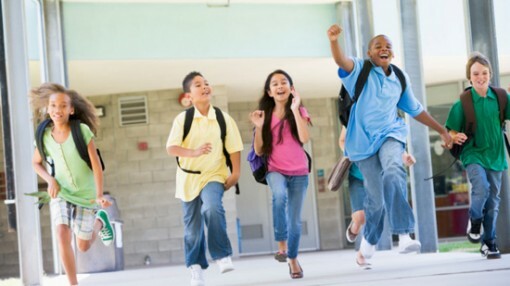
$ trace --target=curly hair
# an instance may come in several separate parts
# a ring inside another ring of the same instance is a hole
[[[48,118],[47,109],[51,95],[61,93],[65,94],[70,98],[72,107],[74,107],[74,114],[68,119],[78,119],[82,123],[87,125],[96,136],[99,125],[99,120],[96,114],[94,105],[87,99],[74,90],[70,90],[59,84],[53,83],[44,83],[39,87],[31,90],[30,95],[32,109],[34,116],[38,121],[42,121]]]

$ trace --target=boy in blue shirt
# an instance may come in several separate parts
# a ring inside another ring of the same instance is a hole
[[[384,35],[378,35],[370,41],[367,54],[373,66],[370,71],[367,81],[357,101],[352,107],[347,128],[347,133],[345,145],[345,155],[359,167],[364,178],[367,195],[364,205],[366,220],[363,237],[356,260],[359,265],[362,260],[371,258],[375,251],[375,246],[382,235],[385,211],[388,211],[390,227],[394,234],[399,234],[399,252],[406,253],[419,251],[421,247],[420,241],[412,240],[409,234],[414,232],[414,219],[412,210],[407,200],[406,174],[402,161],[407,134],[407,127],[403,118],[398,116],[398,109],[404,111],[423,124],[430,127],[439,133],[447,148],[451,148],[452,140],[446,129],[431,117],[413,95],[407,76],[405,75],[408,88],[402,93],[402,87],[390,64],[394,56],[391,41]],[[339,74],[345,87],[350,95],[354,95],[356,81],[362,69],[364,60],[345,56],[338,43],[338,38],[342,30],[338,25],[332,25],[327,32],[330,43],[333,58],[339,67]]]

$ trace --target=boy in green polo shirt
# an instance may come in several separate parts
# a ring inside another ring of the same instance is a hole
[[[490,63],[486,57],[479,53],[474,53],[469,59],[466,66],[466,75],[472,86],[471,91],[477,126],[473,137],[468,141],[468,136],[464,133],[465,117],[463,108],[460,99],[451,107],[446,124],[455,144],[465,145],[460,156],[472,186],[471,193],[471,202],[469,211],[470,219],[467,232],[468,239],[472,242],[476,243],[481,241],[481,253],[489,259],[501,258],[496,243],[496,223],[499,207],[502,172],[507,169],[502,131],[501,126],[497,96],[489,85],[492,72]],[[504,114],[504,119],[510,119],[510,101],[509,99]]]
[[[203,270],[208,267],[205,250],[205,243],[204,222],[207,227],[207,239],[210,255],[217,263],[221,273],[234,270],[231,258],[232,250],[226,229],[225,211],[222,204],[223,194],[238,182],[240,174],[240,152],[243,148],[242,140],[235,121],[226,113],[222,111],[226,127],[226,134],[224,142],[222,141],[219,123],[217,119],[215,110],[211,104],[212,88],[204,77],[199,72],[191,72],[183,79],[183,90],[192,101],[194,112],[191,126],[187,135],[183,141],[184,126],[186,110],[175,118],[166,146],[169,155],[178,157],[179,167],[176,172],[176,198],[181,199],[182,203],[184,225],[185,255],[186,266],[191,270],[191,285],[204,285]],[[223,150],[223,144],[230,157],[232,164],[232,173],[229,175]]]

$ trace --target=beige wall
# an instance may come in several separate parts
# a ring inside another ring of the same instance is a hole
[[[105,116],[101,118],[101,125],[96,141],[106,165],[105,174],[105,190],[115,197],[120,210],[123,223],[123,233],[125,264],[126,268],[143,266],[145,255],[150,255],[153,265],[184,263],[182,212],[180,201],[174,198],[176,163],[175,159],[166,154],[165,145],[173,120],[177,114],[183,111],[177,100],[180,90],[162,90],[157,91],[97,96],[89,98],[96,105],[105,106]],[[325,179],[340,153],[337,146],[338,126],[333,98],[303,100],[312,118],[313,163],[316,171],[323,169]],[[317,200],[321,249],[337,249],[344,246],[342,207],[339,194],[326,190],[317,194]],[[148,99],[150,123],[146,125],[126,127],[119,127],[118,100],[121,96],[146,95]],[[0,203],[0,277],[19,275],[17,247],[17,237],[15,233],[5,233],[6,213],[4,205]],[[236,121],[241,132],[244,143],[251,143],[252,127],[248,119],[248,113],[256,108],[257,102],[237,102],[228,104],[224,87],[216,87],[213,104],[228,112]],[[52,274],[53,264],[49,211],[46,205],[41,213],[44,271]],[[225,193],[224,203],[227,214],[228,230],[234,252],[238,250],[237,237],[235,195],[233,191]],[[138,142],[147,142],[149,147],[145,152],[137,149]],[[316,184],[324,183],[314,173]],[[241,163],[246,163],[243,157]]]

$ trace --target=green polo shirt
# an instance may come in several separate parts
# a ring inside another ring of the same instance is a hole
[[[51,127],[47,127],[44,133],[43,138],[44,149],[46,156],[52,158],[55,163],[55,178],[60,186],[60,191],[58,195],[66,201],[76,205],[91,208],[97,207],[95,203],[91,203],[91,200],[95,200],[96,196],[96,189],[94,177],[92,170],[88,167],[87,163],[81,158],[74,142],[71,132],[66,140],[61,144],[57,143],[51,135]],[[82,123],[80,126],[85,143],[88,145],[94,135],[88,126]]]
[[[495,93],[490,89],[488,90],[487,97],[481,97],[473,87],[472,92],[477,128],[475,132],[474,139],[464,146],[460,159],[465,167],[470,164],[478,164],[487,169],[498,171],[502,171],[507,169],[507,163],[505,157],[505,150],[499,117],[499,111],[497,97]],[[451,108],[446,123],[446,128],[459,132],[464,132],[465,122],[464,112],[459,98]],[[506,107],[505,119],[510,119],[510,98]]]

